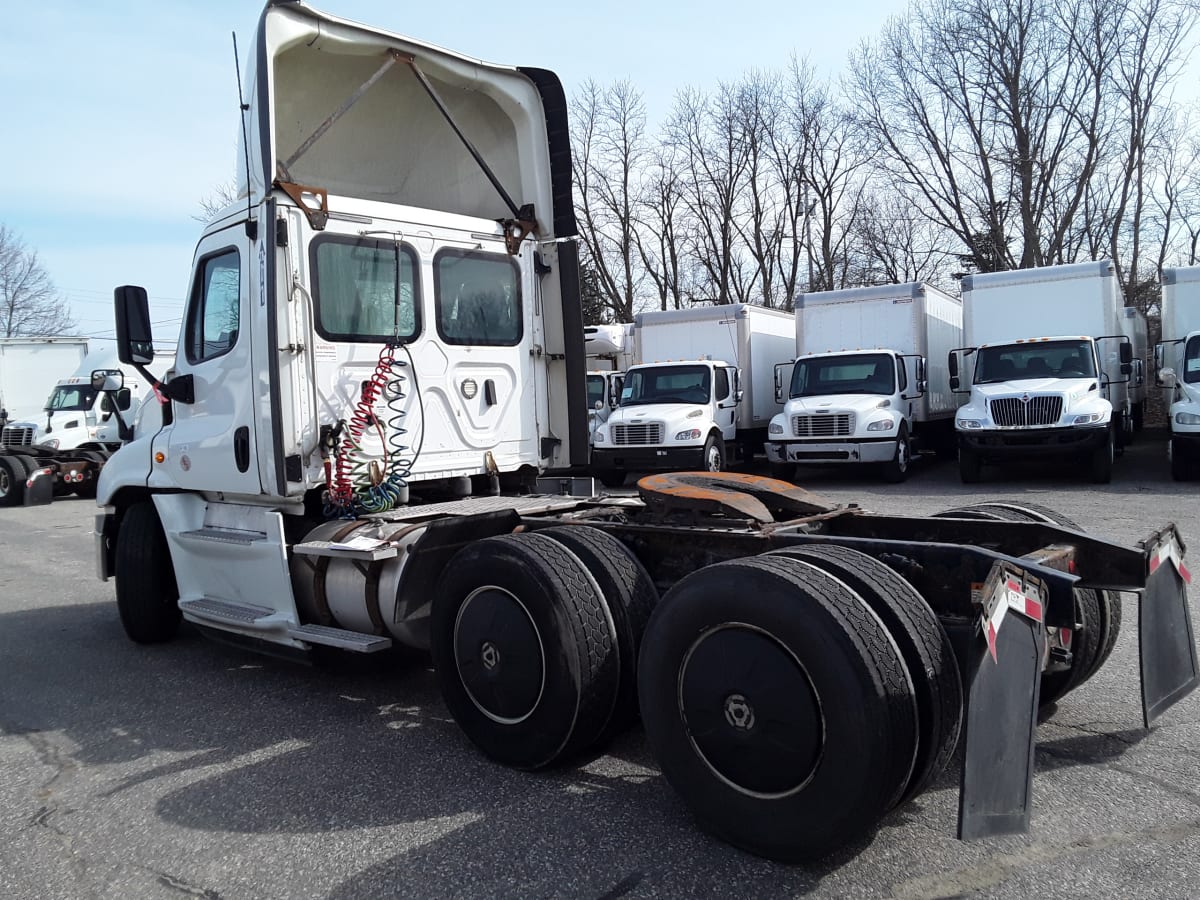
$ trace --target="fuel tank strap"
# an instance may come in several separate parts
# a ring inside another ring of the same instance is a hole
[[[688,511],[747,517],[761,523],[774,522],[778,513],[787,519],[836,511],[836,506],[804,489],[784,481],[750,474],[727,472],[678,472],[647,475],[637,482],[640,497],[652,510],[662,513]]]

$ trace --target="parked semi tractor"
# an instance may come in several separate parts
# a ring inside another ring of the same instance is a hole
[[[658,473],[639,481],[637,497],[562,493],[581,479],[537,479],[540,470],[587,463],[585,368],[565,94],[549,71],[492,65],[281,1],[266,6],[250,57],[241,199],[207,226],[197,248],[178,350],[157,427],[139,429],[102,470],[96,536],[100,577],[116,577],[116,609],[129,638],[142,643],[169,641],[184,621],[222,639],[301,658],[321,648],[373,653],[397,645],[430,650],[446,707],[473,743],[498,763],[533,770],[591,753],[641,715],[657,763],[702,826],[737,846],[777,859],[817,858],[869,832],[887,812],[920,794],[964,747],[959,833],[965,838],[1027,828],[1037,707],[1086,679],[1102,664],[1119,628],[1119,591],[1138,591],[1146,724],[1196,685],[1182,539],[1167,525],[1134,549],[1093,538],[1045,510],[1023,503],[976,504],[936,518],[888,517],[830,504],[787,483],[734,473]],[[155,358],[145,290],[127,285],[115,291],[121,359],[145,367]],[[196,692],[197,715],[220,715]]]
[[[1168,408],[1170,435],[1168,454],[1173,479],[1182,481],[1200,477],[1200,267],[1165,269],[1162,274],[1162,297],[1161,306],[1162,342],[1156,349],[1158,380],[1163,389],[1163,399]]]
[[[743,459],[749,459],[762,445],[770,421],[780,407],[773,390],[774,366],[793,355],[793,316],[789,313],[746,304],[734,304],[642,313],[634,318],[636,354],[640,362],[625,373],[619,405],[593,433],[592,469],[606,486],[621,485],[628,472],[679,469],[725,470],[735,447]]]
[[[1132,371],[1132,346],[1122,332],[1123,302],[1112,262],[1105,261],[965,276],[962,280],[965,346],[952,352],[948,360],[954,388],[969,393],[968,402],[957,411],[960,474],[964,484],[980,481],[984,464],[999,464],[1018,459],[1061,458],[1078,460],[1095,483],[1110,482],[1115,452],[1125,445],[1133,424],[1127,385]]]
[[[1145,315],[1139,310],[1133,307],[1124,307],[1121,311],[1121,331],[1131,344],[1132,366],[1129,376],[1128,390],[1132,431],[1136,433],[1144,428],[1146,403],[1149,387],[1150,355],[1149,350],[1147,321]]]
[[[954,448],[954,412],[961,401],[949,387],[948,353],[962,344],[962,307],[960,301],[920,282],[804,294],[796,303],[795,362],[776,369],[776,400],[787,402],[770,423],[766,454],[776,476],[791,479],[796,464],[877,463],[884,478],[895,483],[907,478],[915,451]]]

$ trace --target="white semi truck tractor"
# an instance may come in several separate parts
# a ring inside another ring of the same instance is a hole
[[[1171,472],[1174,480],[1185,481],[1200,477],[1200,267],[1165,269],[1162,274],[1161,342],[1156,349],[1157,375],[1168,410],[1170,437],[1168,452]]]
[[[897,482],[907,479],[915,452],[954,447],[954,413],[961,400],[949,387],[947,354],[962,343],[962,309],[960,301],[923,282],[847,289],[805,294],[796,302],[796,361],[778,369],[776,380],[777,399],[786,400],[783,411],[772,419],[765,454],[776,476],[791,479],[796,465],[876,464],[886,481]]]
[[[783,481],[727,472],[659,473],[641,479],[636,496],[596,495],[591,480],[538,474],[587,463],[584,342],[576,256],[566,98],[556,76],[544,70],[493,65],[285,1],[266,6],[249,59],[240,199],[206,227],[197,247],[172,374],[157,386],[165,401],[101,471],[96,534],[99,575],[116,580],[116,613],[137,643],[169,642],[183,625],[278,656],[413,648],[430,651],[446,708],[472,742],[497,763],[534,770],[592,753],[640,717],[657,764],[702,827],[749,851],[780,860],[816,859],[869,833],[886,813],[922,793],[964,746],[959,834],[966,838],[1028,828],[1036,711],[1097,671],[1117,635],[1120,590],[1139,591],[1146,723],[1196,686],[1181,538],[1167,525],[1135,549],[1093,538],[1045,510],[1022,504],[978,504],[931,518],[878,516],[827,502]],[[145,290],[125,285],[115,292],[120,359],[144,369],[155,357]],[[198,718],[220,715],[200,685],[188,695]]]

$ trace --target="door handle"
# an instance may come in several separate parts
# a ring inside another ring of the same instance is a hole
[[[244,473],[248,471],[250,460],[250,451],[249,430],[247,425],[237,428],[234,434],[234,451],[235,463],[239,472]]]

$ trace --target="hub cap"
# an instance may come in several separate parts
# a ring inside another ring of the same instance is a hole
[[[682,663],[679,676],[679,701],[681,714],[690,739],[699,756],[720,779],[741,792],[757,796],[776,797],[795,792],[808,782],[821,758],[825,727],[819,701],[804,669],[795,655],[771,635],[750,625],[731,623],[707,631],[694,642]]]
[[[536,707],[543,691],[545,674],[544,648],[537,628],[525,606],[510,591],[494,586],[486,586],[473,591],[462,604],[455,622],[454,641],[455,663],[463,685],[470,699],[485,716],[501,724],[516,724],[527,718]]]

